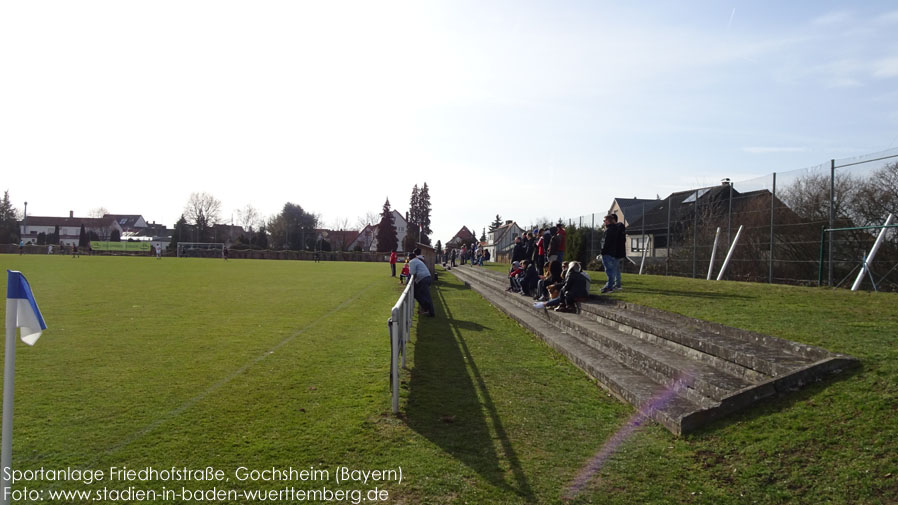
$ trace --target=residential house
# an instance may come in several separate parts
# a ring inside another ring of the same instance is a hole
[[[69,246],[78,244],[82,225],[83,225],[87,234],[93,233],[101,240],[109,240],[113,231],[122,232],[121,226],[113,219],[99,218],[87,218],[75,217],[71,211],[69,217],[56,217],[28,216],[22,221],[18,221],[21,239],[28,243],[37,244],[39,235],[49,236],[59,232],[58,244]]]
[[[488,233],[486,248],[490,253],[491,258],[497,260],[502,255],[509,255],[514,245],[514,238],[521,236],[526,232],[517,223],[511,220],[506,220],[504,224],[496,228]]]
[[[102,217],[105,219],[114,219],[119,225],[121,227],[123,236],[135,236],[149,225],[141,215],[128,215],[106,214]]]
[[[641,199],[635,198],[615,198],[609,211],[608,214],[613,214],[618,216],[618,222],[622,222],[627,226],[639,219],[645,212],[652,209],[653,207],[661,202],[660,198],[652,199]],[[601,227],[603,216],[597,217],[596,227]]]
[[[370,251],[374,252],[378,251],[377,236],[378,225],[368,225],[360,231],[358,235],[349,245],[348,250],[355,250],[359,248],[364,251]],[[403,243],[408,232],[408,222],[406,218],[396,210],[392,210],[394,225],[396,229],[397,237],[397,251],[402,251]]]
[[[449,241],[447,241],[444,247],[445,250],[456,248],[456,249],[460,248],[464,245],[469,247],[471,243],[475,242],[476,238],[470,230],[464,225]]]
[[[764,220],[769,221],[772,193],[766,189],[739,193],[726,179],[722,185],[676,192],[661,200],[652,200],[655,204],[636,219],[627,219],[627,256],[642,256],[644,246],[648,248],[646,255],[652,257],[667,257],[670,245],[682,244],[689,240],[695,227],[699,226],[699,233],[710,234],[719,226],[725,229],[730,225],[737,228],[739,224],[764,226]],[[787,206],[777,199],[778,221],[799,222],[798,217]],[[733,216],[738,216],[737,222],[729,223]]]

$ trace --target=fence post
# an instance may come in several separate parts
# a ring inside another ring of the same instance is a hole
[[[775,241],[774,228],[774,207],[776,191],[776,172],[773,172],[772,177],[771,207],[770,210],[770,242],[769,265],[768,283],[773,283],[774,257],[774,245]]]
[[[404,326],[405,322],[400,317],[400,311],[394,308],[389,322],[391,345],[391,363],[392,411],[393,415],[398,414],[399,408],[399,362],[398,358],[399,350],[399,327]]]
[[[647,247],[646,246],[645,223],[646,220],[645,215],[645,203],[643,203],[642,206],[642,229],[641,234],[642,236],[641,241],[643,244],[643,248]],[[644,254],[643,257],[645,256]]]
[[[825,226],[821,226],[821,235],[819,255],[818,278],[818,287],[822,287],[823,275],[824,255],[826,239],[826,231],[827,231]]]
[[[693,234],[692,268],[692,274],[691,278],[696,278],[697,266],[697,240],[698,230],[697,226],[698,218],[699,206],[698,189],[695,194],[695,199],[693,207],[694,211],[693,228],[692,232]]]
[[[668,198],[668,207],[667,228],[666,232],[667,236],[667,253],[665,271],[665,275],[669,275],[669,270],[673,246],[673,242],[670,230],[671,213],[672,193]]]
[[[596,214],[592,213],[592,223],[590,231],[590,257],[591,259],[595,257],[594,252],[595,248],[594,246],[595,224],[595,215]]]
[[[835,164],[835,160],[831,159],[830,203],[829,214],[829,229],[832,230],[834,227],[834,186]],[[833,287],[833,232],[831,231],[830,232],[828,248],[828,283],[829,287]]]
[[[728,213],[727,236],[727,243],[731,242],[732,213],[733,182],[731,180],[729,184],[728,209]]]

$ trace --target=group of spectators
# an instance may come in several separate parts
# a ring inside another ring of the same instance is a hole
[[[539,273],[534,263],[529,260],[524,260],[520,262],[513,262],[509,277],[510,286],[507,291],[518,293],[524,296],[530,296],[536,301],[534,308],[543,308],[550,307],[559,312],[578,312],[578,302],[585,301],[589,295],[590,276],[582,269],[581,263],[574,261],[561,261],[553,259],[548,261],[542,274]]]
[[[443,266],[447,268],[456,267],[458,261],[464,266],[468,261],[473,265],[483,266],[483,263],[490,261],[490,254],[489,250],[478,246],[475,241],[469,245],[463,245],[459,248],[453,248],[446,251],[442,256],[442,260]]]
[[[566,234],[563,223],[559,223],[555,226],[526,233],[520,237],[516,237],[512,252],[512,266],[509,272],[509,291],[536,299],[535,308],[553,307],[559,312],[577,312],[578,303],[588,298],[591,279],[578,261],[564,261]],[[600,292],[605,293],[622,290],[621,273],[621,262],[626,256],[626,229],[614,213],[604,217],[604,237],[601,253],[596,259],[602,262],[608,279]]]
[[[512,250],[512,266],[508,274],[509,284],[507,291],[531,297],[535,300],[534,307],[539,309],[551,307],[560,312],[578,312],[579,302],[585,301],[589,296],[590,278],[578,261],[564,261],[566,234],[564,224],[560,222],[554,226],[528,232],[515,238]],[[604,217],[605,232],[601,253],[596,259],[602,261],[608,280],[600,292],[605,293],[622,289],[621,278],[621,261],[626,257],[625,228],[614,213]],[[415,276],[415,297],[425,315],[433,317],[435,313],[430,293],[431,275],[427,266],[420,258],[420,248],[410,253],[400,274],[400,283]],[[470,248],[463,246],[460,250],[454,249],[446,252],[445,267],[454,267],[459,257],[463,265],[468,261],[478,266],[489,260],[489,251],[472,243]],[[392,275],[396,276],[396,250],[390,256]]]

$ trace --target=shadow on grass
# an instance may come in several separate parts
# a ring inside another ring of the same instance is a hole
[[[408,426],[466,465],[493,485],[516,494],[532,502],[535,498],[477,365],[464,340],[473,332],[480,332],[489,328],[475,322],[458,319],[446,303],[440,291],[447,288],[444,283],[433,289],[436,318],[419,318],[417,335],[414,344],[414,366],[410,375],[406,418]]]

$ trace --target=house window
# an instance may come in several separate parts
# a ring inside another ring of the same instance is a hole
[[[645,241],[645,237],[641,236],[639,237],[631,237],[631,252],[642,252],[644,245]]]

